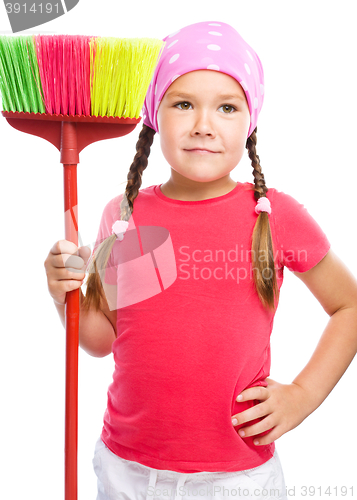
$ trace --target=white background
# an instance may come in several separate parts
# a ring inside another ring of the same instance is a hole
[[[326,233],[334,250],[356,277],[356,161],[354,152],[356,134],[356,52],[357,42],[355,2],[259,0],[181,1],[174,3],[166,0],[106,1],[82,0],[72,11],[58,19],[21,34],[40,33],[162,38],[188,24],[203,21],[219,21],[231,23],[258,53],[265,71],[265,99],[258,123],[258,152],[267,184],[291,195],[304,205]],[[63,201],[63,170],[57,149],[45,140],[16,131],[0,115],[1,173],[2,284],[1,291],[1,442],[2,472],[1,497],[7,500],[30,498],[41,500],[63,499],[65,332],[48,292],[44,261],[54,242],[64,238]],[[283,467],[287,486],[296,498],[303,498],[302,485],[316,487],[314,498],[338,498],[342,486],[353,487],[357,496],[356,465],[356,364],[355,360],[324,403],[298,427],[277,440],[277,447]],[[287,270],[272,335],[272,379],[289,384],[308,361],[328,321],[328,316],[304,284]],[[128,169],[134,157],[140,124],[131,135],[90,145],[81,153],[78,168],[79,226],[83,244],[92,246],[96,237],[103,208],[110,199],[124,191]],[[96,499],[96,480],[91,464],[95,443],[101,431],[107,388],[111,381],[113,366],[112,355],[99,360],[79,351],[79,500]],[[165,182],[170,174],[156,135],[142,187]],[[247,155],[232,173],[233,180],[253,182],[252,169]],[[4,6],[0,6],[0,34],[11,34]],[[331,496],[320,494],[320,485],[323,491],[330,485]]]

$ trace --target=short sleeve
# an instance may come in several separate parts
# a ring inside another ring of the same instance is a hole
[[[95,244],[93,249],[92,256],[100,244],[107,238],[112,234],[112,225],[119,217],[120,202],[122,201],[117,197],[108,202],[103,211]],[[113,245],[111,253],[107,262],[105,275],[104,280],[105,283],[115,285],[117,284],[117,269],[114,263],[113,254],[113,250],[116,245]]]
[[[276,189],[268,190],[267,197],[271,200],[272,213],[270,217],[273,222],[276,243],[277,247],[274,251],[281,265],[286,267],[291,271],[302,272],[306,272],[320,262],[330,249],[331,245],[325,233],[316,221],[309,213],[306,208],[293,197]]]

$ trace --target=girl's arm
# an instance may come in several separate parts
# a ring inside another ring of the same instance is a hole
[[[307,272],[294,274],[301,279],[317,299],[330,317],[329,321],[312,356],[307,364],[291,384],[280,384],[268,378],[268,387],[252,387],[242,392],[242,397],[239,401],[251,400],[255,399],[261,401],[258,405],[232,416],[233,425],[241,425],[257,418],[263,418],[260,422],[250,426],[243,427],[239,431],[240,435],[246,437],[255,435],[270,430],[266,435],[260,436],[256,444],[263,445],[271,443],[282,435],[298,425],[322,403],[340,379],[350,364],[357,351],[357,282],[353,275],[335,254],[330,249],[325,257],[315,266]],[[233,422],[234,417],[237,423]]]
[[[80,289],[79,338],[79,345],[92,356],[101,357],[105,356],[111,352],[112,344],[116,337],[116,300],[117,286],[103,283],[104,293],[104,305],[97,311],[92,307],[88,312],[83,310],[82,305],[84,296],[80,288],[85,276],[86,265],[91,254],[90,247],[77,247],[73,242],[66,240],[58,240],[52,247],[44,263],[47,277],[48,291],[53,299],[62,323],[65,328],[65,305],[67,292]]]
[[[301,387],[310,395],[311,413],[321,404],[338,382],[350,364],[357,351],[357,281],[340,259],[330,250],[320,263],[305,273],[293,273],[302,280],[317,299],[330,317],[329,321],[309,362],[294,380],[293,382]]]
[[[95,311],[91,309],[87,312],[85,312],[80,308],[79,321],[79,346],[92,356],[97,357],[103,357],[111,353],[112,348],[112,344],[116,338],[116,310],[110,310],[106,302],[100,311]],[[54,302],[63,325],[65,327],[65,305]],[[82,303],[84,296],[80,288],[80,304]]]

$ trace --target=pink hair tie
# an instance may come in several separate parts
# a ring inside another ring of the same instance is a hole
[[[271,214],[271,207],[270,200],[266,197],[260,197],[255,208],[255,212],[258,214],[263,211],[269,213],[267,214]]]
[[[118,240],[122,241],[124,237],[124,233],[125,233],[129,225],[129,222],[121,220],[118,220],[113,224],[112,229],[112,234],[116,234]]]

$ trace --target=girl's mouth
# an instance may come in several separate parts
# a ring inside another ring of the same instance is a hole
[[[217,152],[209,150],[203,149],[196,148],[198,149],[194,149],[186,150],[185,151],[193,153],[202,154],[216,154]]]

